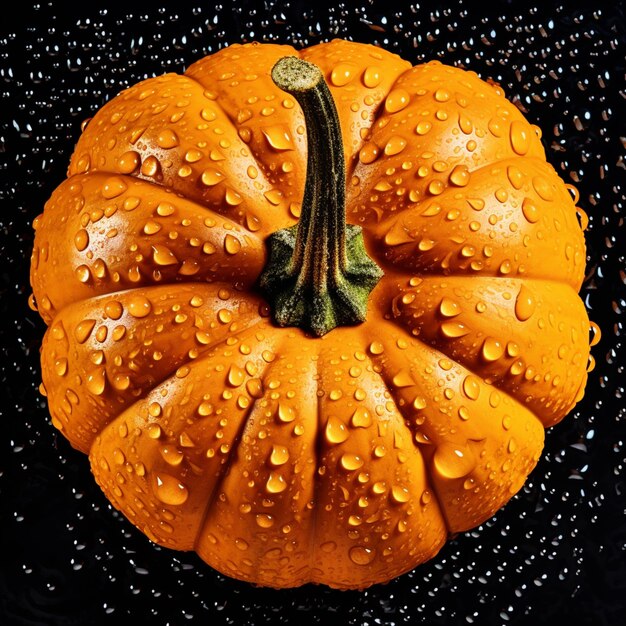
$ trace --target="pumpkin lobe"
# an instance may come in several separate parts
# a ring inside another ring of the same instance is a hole
[[[334,101],[320,69],[315,65],[296,57],[283,57],[273,67],[272,78],[278,87],[294,96],[303,110],[307,131],[307,172],[300,219],[297,225],[274,232],[267,240],[269,260],[261,276],[259,285],[270,302],[275,323],[281,326],[297,326],[319,337],[336,327],[364,322],[366,316],[368,296],[383,274],[382,270],[367,256],[360,226],[346,225],[345,196],[345,162],[340,124]]]

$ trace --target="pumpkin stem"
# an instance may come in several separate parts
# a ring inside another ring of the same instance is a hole
[[[333,98],[319,68],[297,57],[284,57],[277,62],[272,71],[272,78],[278,87],[294,96],[302,108],[306,120],[308,150],[306,179],[300,219],[298,225],[277,231],[268,237],[269,261],[260,278],[260,286],[270,302],[275,323],[281,326],[297,326],[320,337],[337,326],[357,324],[365,320],[368,296],[383,274],[382,270],[367,256],[360,226],[346,225],[345,200],[345,164],[340,124]]]

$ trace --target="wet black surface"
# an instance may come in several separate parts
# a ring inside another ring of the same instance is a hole
[[[148,3],[122,11],[100,10],[91,2],[71,10],[47,3],[19,6],[0,22],[0,87],[2,107],[0,157],[1,334],[0,477],[0,625],[91,625],[136,622],[166,626],[190,623],[250,625],[308,623],[363,625],[553,624],[558,618],[571,625],[620,626],[626,623],[626,403],[624,399],[624,312],[626,308],[625,145],[625,84],[626,28],[620,4],[595,2],[583,8],[562,8],[560,3],[462,2],[445,11],[436,3],[403,3],[400,11],[387,1],[338,2],[331,5],[270,1],[215,5],[194,3],[165,10]],[[36,390],[39,383],[38,349],[44,326],[27,306],[32,223],[55,186],[62,180],[82,121],[124,87],[163,71],[182,71],[194,60],[230,43],[254,40],[309,45],[338,36],[381,45],[416,63],[435,58],[496,80],[542,130],[548,157],[564,179],[578,187],[581,207],[589,214],[588,275],[581,294],[602,333],[585,398],[565,421],[548,432],[544,455],[523,490],[489,522],[452,540],[434,560],[393,581],[362,592],[338,592],[310,585],[290,592],[257,589],[214,573],[194,555],[158,549],[109,506],[91,476],[86,458],[71,448],[49,423],[46,406]]]

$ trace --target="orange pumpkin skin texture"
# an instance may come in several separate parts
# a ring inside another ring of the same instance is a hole
[[[271,44],[233,45],[193,64],[183,75],[169,74],[141,82],[113,98],[89,121],[76,146],[67,175],[37,218],[30,279],[38,309],[48,327],[41,350],[42,377],[53,423],[77,449],[89,454],[93,474],[109,500],[153,541],[172,549],[193,551],[224,575],[280,589],[315,582],[342,589],[359,588],[390,580],[436,555],[449,535],[471,529],[489,518],[519,490],[541,454],[545,429],[561,420],[582,397],[587,375],[590,323],[580,296],[586,257],[584,238],[570,190],[546,161],[539,133],[504,96],[501,90],[469,72],[433,62],[414,67],[394,54],[368,45],[337,40],[302,50]],[[278,327],[257,284],[268,261],[267,236],[298,222],[307,168],[306,122],[297,101],[272,83],[271,68],[284,56],[300,56],[321,68],[338,110],[346,165],[347,222],[362,227],[367,253],[385,273],[369,296],[366,320],[317,337],[296,327]]]

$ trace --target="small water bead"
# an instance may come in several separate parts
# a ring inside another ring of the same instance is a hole
[[[156,265],[163,266],[177,265],[179,261],[172,251],[167,247],[163,245],[159,244],[152,244],[152,254],[153,260]]]
[[[514,311],[518,320],[525,321],[529,319],[533,314],[536,308],[536,302],[534,297],[530,290],[524,285],[522,285],[516,298]]]
[[[265,137],[269,146],[275,150],[280,151],[286,151],[295,149],[292,137],[287,127],[283,126],[270,126],[262,129],[263,134]]]
[[[175,147],[179,145],[179,139],[175,131],[171,129],[163,129],[157,136],[156,142],[158,146],[164,149],[170,149]]]
[[[364,164],[370,164],[374,162],[378,157],[380,153],[380,148],[376,144],[372,143],[368,143],[363,146],[359,152],[359,160]]]
[[[472,375],[467,375],[464,379],[462,384],[463,390],[465,394],[469,399],[473,400],[477,400],[480,394],[480,380],[476,376]]]
[[[262,528],[270,528],[274,525],[275,521],[272,515],[266,514],[257,514],[255,517],[256,524]]]
[[[470,173],[468,168],[464,165],[457,165],[450,174],[449,180],[453,185],[461,187],[465,186],[469,183],[470,179]]]
[[[364,85],[369,88],[373,88],[379,85],[382,80],[382,70],[377,66],[368,66],[364,71],[362,78]]]
[[[117,170],[121,173],[126,174],[130,174],[140,167],[141,161],[140,155],[135,151],[127,151],[118,157],[117,162]]]
[[[76,327],[74,332],[74,336],[79,344],[85,343],[90,336],[96,324],[96,321],[92,319],[85,319],[79,323]]]
[[[328,443],[333,444],[341,443],[347,440],[349,436],[349,432],[344,422],[339,418],[331,415],[327,422],[325,430],[325,437]]]
[[[349,556],[354,564],[364,566],[370,564],[374,560],[376,556],[376,549],[358,545],[353,547],[349,550]]]
[[[488,362],[493,362],[499,359],[504,355],[505,347],[501,341],[491,337],[487,337],[483,343],[482,347],[481,354],[484,360]]]
[[[509,136],[513,150],[518,154],[523,156],[527,153],[530,147],[531,135],[531,130],[528,124],[522,121],[516,120],[511,123],[509,131]]]
[[[274,467],[278,467],[284,465],[289,459],[289,449],[285,446],[274,444],[272,448],[269,459],[269,464]]]
[[[266,483],[265,488],[267,492],[271,494],[277,494],[282,492],[287,489],[287,483],[282,475],[271,471]]]
[[[364,464],[364,460],[361,456],[351,453],[344,453],[340,459],[340,464],[342,468],[348,471],[354,471],[361,468]]]
[[[442,477],[452,479],[460,478],[468,475],[476,467],[476,459],[468,448],[448,443],[443,443],[436,448],[433,460],[433,465],[436,470]]]
[[[101,192],[102,196],[107,199],[111,199],[115,198],[119,196],[127,190],[127,185],[121,178],[117,177],[110,177],[104,182]]]
[[[333,86],[340,87],[347,85],[355,76],[357,68],[356,66],[350,63],[340,63],[331,71],[330,80]]]
[[[404,89],[399,88],[391,91],[386,98],[384,108],[389,113],[396,113],[407,107],[410,101],[410,94]]]
[[[410,497],[410,493],[408,489],[400,486],[394,485],[391,490],[390,495],[392,501],[399,504],[405,503],[409,501]]]
[[[142,318],[148,316],[152,311],[152,305],[150,301],[147,297],[140,295],[134,295],[129,301],[127,305],[127,310],[133,317],[138,318]]]
[[[187,487],[176,478],[166,474],[156,474],[155,479],[156,483],[155,492],[158,499],[165,504],[176,506],[184,504],[187,501],[189,494]]]
[[[164,445],[159,450],[162,457],[164,461],[168,464],[172,466],[177,466],[181,464],[184,458],[183,453],[177,447],[169,445]]]

